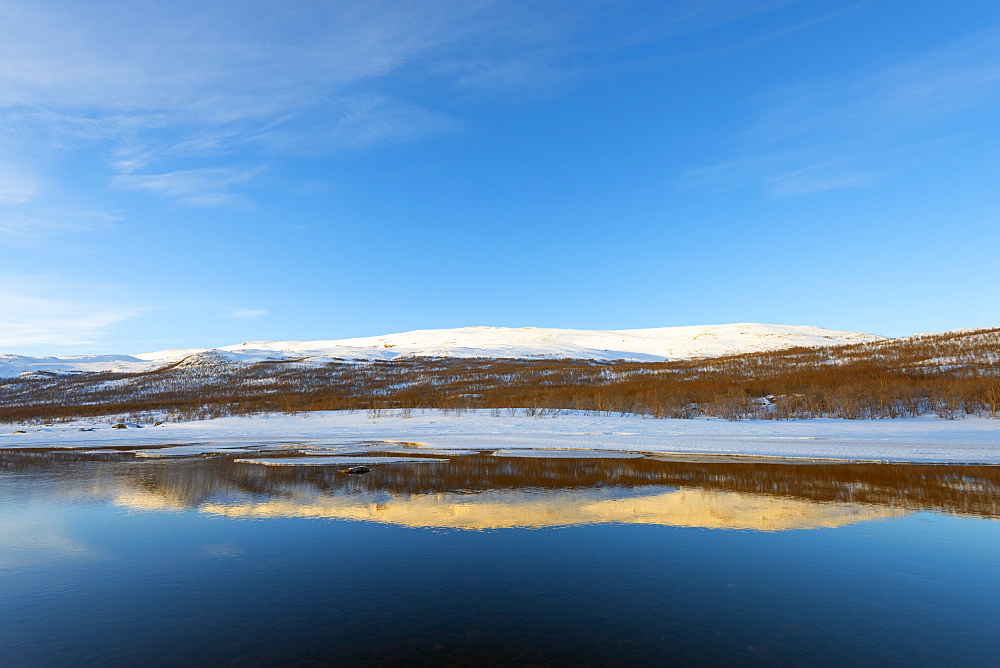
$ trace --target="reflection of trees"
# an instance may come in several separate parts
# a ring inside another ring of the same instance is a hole
[[[448,462],[424,465],[381,465],[365,476],[344,475],[334,467],[269,467],[235,463],[228,455],[164,461],[137,461],[127,454],[91,456],[69,452],[43,452],[1,451],[0,469],[60,477],[65,485],[118,488],[126,484],[130,489],[167,499],[176,507],[195,507],[207,502],[247,499],[261,501],[315,495],[408,495],[444,493],[478,493],[496,490],[536,490],[626,488],[641,492],[643,487],[666,486],[787,498],[813,502],[860,503],[1000,519],[1000,467],[878,464],[792,464],[720,462],[697,463],[648,459],[570,459],[502,458],[483,455],[455,456]]]

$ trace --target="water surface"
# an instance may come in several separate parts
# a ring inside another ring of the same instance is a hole
[[[343,466],[264,466],[236,461],[247,454],[139,458],[128,452],[0,451],[0,663],[7,665],[490,665],[921,664],[991,665],[1000,650],[1000,607],[995,592],[1000,570],[1000,467],[747,463],[656,458],[552,458],[414,453],[406,455],[446,461],[377,463],[364,475],[342,473]],[[359,443],[359,457],[400,457],[400,450]],[[292,448],[281,456],[306,458]]]

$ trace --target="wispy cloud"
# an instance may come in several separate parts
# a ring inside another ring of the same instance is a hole
[[[244,319],[256,319],[268,315],[270,311],[259,309],[238,309],[228,313],[228,317]]]
[[[112,229],[123,219],[119,216],[100,211],[72,210],[44,205],[29,207],[31,212],[22,210],[18,207],[0,206],[0,247],[16,247],[20,248],[45,247],[50,252],[54,251],[49,243],[54,236],[62,236],[64,241],[68,236]],[[64,245],[59,248],[69,248]]]
[[[175,1],[113,0],[94,5],[13,0],[0,4],[0,204],[20,205],[46,190],[59,191],[58,181],[34,178],[72,152],[93,151],[90,162],[105,169],[102,180],[113,189],[143,193],[193,207],[249,207],[263,169],[246,165],[268,165],[277,172],[284,157],[362,150],[439,135],[464,126],[453,96],[498,98],[570,87],[589,70],[604,71],[636,45],[702,31],[791,4],[797,0],[693,0],[677,3],[607,0],[540,3],[503,3],[490,0],[440,0],[414,3],[389,0],[300,1],[290,8],[262,0]]]
[[[4,316],[0,321],[0,349],[36,346],[76,346],[97,344],[111,327],[140,313],[143,308],[99,301],[80,293],[80,287],[63,287],[64,296],[53,296],[52,291],[60,292],[58,282],[49,277],[0,276],[0,311]]]
[[[22,204],[28,202],[37,195],[41,188],[41,181],[36,177],[26,173],[14,165],[8,163],[0,162],[0,204]]]
[[[300,3],[294,12],[268,2],[240,2],[192,3],[108,2],[101,9],[66,6],[57,11],[38,3],[12,2],[0,9],[0,105],[26,126],[36,110],[44,112],[39,121],[60,134],[65,130],[92,136],[170,128],[182,135],[196,126],[203,136],[250,135],[275,119],[312,109],[318,100],[334,100],[328,121],[335,126],[344,115],[357,116],[357,107],[337,112],[336,100],[356,87],[489,35],[491,27],[510,23],[515,17],[493,11],[489,2],[445,2],[405,5],[384,2]],[[244,124],[235,134],[231,125]]]
[[[738,135],[732,159],[685,173],[687,184],[720,188],[759,184],[773,195],[799,195],[833,189],[863,187],[873,182],[881,159],[933,139],[938,134],[954,133],[952,129],[936,129],[934,123],[1000,100],[1000,28],[992,28],[918,55],[889,68],[849,80],[812,81],[759,95],[751,103],[759,110],[757,121]]]
[[[435,112],[401,100],[376,93],[364,93],[324,100],[287,118],[275,119],[265,127],[255,128],[221,137],[206,137],[205,140],[216,142],[216,149],[238,145],[253,145],[262,147],[270,154],[310,155],[348,149],[355,150],[383,144],[405,142],[457,128],[458,122],[446,114]]]
[[[239,168],[207,168],[183,170],[160,174],[125,174],[114,177],[112,183],[115,187],[125,190],[149,192],[180,203],[193,206],[229,206],[243,202],[238,194],[231,192],[233,188],[249,181],[262,171],[263,167]]]
[[[768,192],[777,196],[795,196],[846,188],[859,188],[871,186],[876,179],[873,175],[865,173],[853,173],[845,169],[839,161],[826,161],[769,178],[764,184]]]
[[[386,0],[302,1],[292,9],[261,0],[222,0],[210,3],[111,0],[96,7],[13,1],[0,6],[0,118],[7,131],[66,145],[88,140],[112,140],[120,144],[110,162],[122,174],[148,168],[159,157],[223,152],[250,143],[297,151],[319,136],[333,146],[356,147],[410,139],[455,124],[446,114],[400,93],[417,83],[504,91],[576,77],[580,53],[600,54],[627,44],[699,31],[788,4],[793,0],[701,0],[670,5],[594,0],[533,4],[454,0],[410,4]]]
[[[242,151],[263,162],[274,156],[361,148],[413,139],[456,126],[449,115],[387,91],[396,89],[391,77],[437,77],[435,64],[463,49],[488,50],[496,56],[504,38],[515,34],[518,40],[501,48],[516,53],[553,37],[524,27],[523,14],[488,2],[395,3],[377,0],[330,3],[305,0],[291,10],[261,0],[169,3],[114,1],[95,7],[53,6],[16,0],[0,7],[0,203],[23,203],[38,193],[41,183],[13,166],[34,155],[43,164],[46,157],[83,149],[103,150],[112,187],[154,194],[191,206],[228,206],[246,201],[236,190],[260,173],[235,164],[219,167],[220,158]],[[182,168],[164,172],[155,166],[168,163]]]

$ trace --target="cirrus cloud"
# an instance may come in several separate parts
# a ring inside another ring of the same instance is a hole
[[[145,308],[118,303],[108,299],[94,299],[90,290],[84,286],[70,286],[48,276],[0,276],[0,339],[0,349],[6,350],[39,346],[77,346],[98,344],[113,326],[139,314]]]

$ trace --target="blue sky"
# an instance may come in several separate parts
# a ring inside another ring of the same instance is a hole
[[[13,0],[0,7],[0,352],[35,354],[131,352],[266,340],[344,338],[418,329],[486,325],[605,329],[741,322],[804,324],[890,335],[1000,324],[1000,5],[995,2],[768,0],[462,2],[187,2]]]

